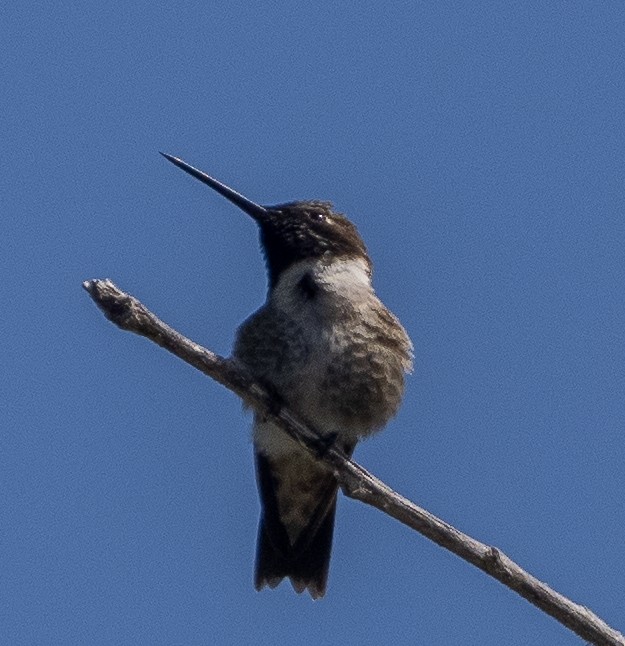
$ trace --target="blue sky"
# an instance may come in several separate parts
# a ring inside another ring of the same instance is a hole
[[[284,586],[256,594],[251,579],[258,510],[248,420],[235,396],[143,339],[119,331],[106,322],[80,287],[83,279],[110,277],[187,336],[227,355],[237,326],[263,301],[267,283],[253,223],[222,199],[160,158],[158,149],[180,156],[263,204],[314,198],[331,200],[357,223],[373,257],[377,292],[403,322],[415,344],[416,360],[402,411],[384,433],[360,445],[355,458],[397,490],[478,539],[497,546],[533,574],[625,631],[625,422],[624,193],[625,155],[623,47],[625,8],[622,2],[318,2],[310,5],[274,2],[86,3],[18,3],[5,7],[0,22],[3,138],[1,270],[0,644],[453,644],[580,644],[567,630],[480,572],[376,511],[342,497],[339,506],[328,596],[316,603]]]

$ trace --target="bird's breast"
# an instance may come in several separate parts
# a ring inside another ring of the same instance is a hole
[[[359,266],[338,268],[329,274],[303,266],[278,283],[265,306],[244,323],[239,332],[234,354],[260,378],[268,382],[295,412],[322,433],[336,433],[346,440],[354,440],[380,429],[398,409],[404,389],[404,373],[410,362],[410,341],[400,324],[376,297],[369,283],[368,275]]]

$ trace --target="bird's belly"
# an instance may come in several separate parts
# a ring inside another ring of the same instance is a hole
[[[351,444],[381,428],[397,412],[403,391],[403,369],[400,360],[382,347],[374,343],[356,326],[327,325],[318,327],[308,326],[300,329],[297,336],[301,345],[296,354],[300,355],[300,361],[282,363],[282,369],[275,373],[271,381],[289,408],[321,434],[336,434],[338,441]],[[295,443],[283,432],[271,424],[256,421],[254,437],[257,446],[271,456],[296,451]],[[293,352],[285,349],[285,356]]]

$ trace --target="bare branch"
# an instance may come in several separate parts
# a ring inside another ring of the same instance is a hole
[[[196,344],[165,324],[135,298],[121,291],[110,280],[92,280],[82,283],[85,289],[108,319],[121,328],[148,338],[232,391],[257,411],[269,418],[314,455],[332,468],[345,494],[379,509],[492,576],[589,642],[604,646],[625,646],[625,638],[588,609],[571,601],[525,571],[495,547],[488,546],[468,536],[401,496],[334,447],[327,448],[316,431],[302,423],[294,414],[280,404],[268,389],[254,380],[244,367],[231,359],[224,358]]]

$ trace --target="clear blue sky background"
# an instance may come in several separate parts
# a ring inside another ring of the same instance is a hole
[[[249,438],[250,421],[233,395],[147,341],[119,331],[104,319],[81,288],[83,279],[110,277],[183,333],[227,355],[238,324],[264,301],[266,282],[254,224],[234,207],[160,158],[158,149],[181,156],[263,204],[306,198],[330,199],[356,222],[373,255],[377,292],[402,320],[416,345],[416,365],[401,413],[383,434],[361,445],[355,457],[390,485],[469,534],[499,547],[538,577],[625,630],[625,219],[624,35],[625,6],[621,1],[411,2],[97,2],[15,3],[4,6],[0,23],[2,94],[0,401],[0,644],[442,644],[573,645],[581,640],[487,576],[383,515],[347,498],[340,499],[328,596],[315,604],[285,584],[275,591],[254,592],[252,572],[258,509]]]

